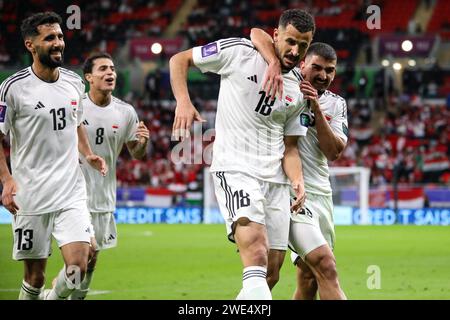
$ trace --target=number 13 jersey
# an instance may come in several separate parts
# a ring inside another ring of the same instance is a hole
[[[78,142],[77,127],[80,123],[82,114],[81,99],[85,88],[82,80],[76,73],[60,67],[57,81],[47,82],[42,80],[35,75],[31,66],[18,72],[7,79],[0,85],[0,130],[5,135],[10,134],[11,152],[11,167],[12,175],[17,185],[17,193],[15,200],[19,208],[18,214],[42,214],[62,209],[77,201],[86,199],[85,181],[80,168],[78,158]]]

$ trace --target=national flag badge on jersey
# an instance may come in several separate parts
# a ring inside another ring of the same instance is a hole
[[[74,111],[76,111],[78,103],[76,99],[72,99],[71,102],[71,107],[72,107]]]
[[[0,123],[4,123],[6,114],[7,107],[6,102],[4,102],[0,101]]]
[[[289,107],[292,102],[293,104],[293,98],[291,96],[287,95],[285,97],[285,103],[286,107]]]
[[[114,133],[116,133],[119,128],[119,125],[117,124],[113,124],[112,127]]]
[[[329,124],[331,122],[332,118],[330,115],[326,114],[325,115],[326,120]]]

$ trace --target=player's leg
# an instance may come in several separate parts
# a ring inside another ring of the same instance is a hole
[[[271,291],[279,281],[280,274],[280,270],[283,264],[285,256],[286,251],[282,250],[270,249],[269,252],[268,259],[267,278],[267,282]]]
[[[91,214],[91,221],[94,234],[92,240],[96,241],[96,247],[93,253],[90,255],[85,277],[80,286],[80,288],[76,288],[69,297],[70,300],[84,300],[89,291],[90,285],[91,285],[95,269],[97,264],[99,253],[102,250],[112,248],[117,246],[117,229],[113,213],[111,212],[96,212]]]
[[[318,288],[317,282],[315,278],[314,274],[307,264],[293,251],[291,254],[291,259],[293,263],[296,267],[296,274],[297,286],[292,298],[294,300],[315,300]]]
[[[24,215],[16,215],[13,219],[12,226],[14,237],[13,260],[24,260],[24,276],[19,295],[19,300],[36,300],[42,298],[41,293],[43,292],[45,281],[45,271],[47,259],[51,251],[51,234],[52,214],[44,214],[42,215],[34,215],[30,216]]]
[[[264,218],[264,197],[260,189],[260,184],[258,180],[241,173],[231,172],[212,172],[216,197],[223,217],[226,223],[228,239],[237,243],[243,267],[243,288],[236,299],[253,299],[258,300],[267,299],[271,299],[271,293],[266,281],[267,271],[268,248],[267,235]]]
[[[329,299],[346,299],[345,295],[340,287],[337,274],[335,258],[331,248],[334,242],[334,231],[331,224],[327,222],[328,227],[324,227],[324,223],[319,220],[323,219],[328,222],[325,216],[328,211],[332,214],[331,208],[329,208],[328,200],[324,202],[323,197],[310,195],[306,195],[305,210],[298,214],[292,216],[290,232],[290,242],[303,261],[307,264],[313,273],[316,279],[318,287],[319,295],[322,300]]]
[[[240,218],[236,223],[234,238],[236,242],[244,269],[243,270],[243,288],[242,293],[245,300],[266,300],[272,298],[266,279],[267,275],[268,251],[268,243],[266,230],[264,225],[259,223],[253,222],[246,218]]]
[[[69,208],[59,211],[55,217],[55,221],[53,235],[58,243],[65,265],[59,273],[56,279],[54,287],[46,294],[45,299],[49,300],[66,299],[72,293],[75,288],[79,287],[85,275],[87,268],[90,244],[90,233],[91,225],[85,201],[80,201]]]
[[[288,247],[289,227],[290,223],[289,206],[289,189],[287,185],[271,183],[266,183],[266,192],[265,196],[266,200],[266,225],[270,250],[269,251],[268,262],[267,281],[271,290],[276,285],[280,277],[280,270],[284,261],[286,251]]]
[[[43,290],[45,282],[45,271],[47,259],[24,259],[24,277],[21,288],[19,294],[19,300],[37,300],[41,299],[41,294]]]
[[[314,274],[318,284],[319,289],[319,293],[321,300],[345,300],[346,297],[341,288],[339,283],[335,258],[329,246],[328,245],[324,245],[308,253],[305,260]]]

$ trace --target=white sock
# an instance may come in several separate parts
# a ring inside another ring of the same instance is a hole
[[[84,279],[81,283],[79,289],[75,289],[71,294],[68,299],[69,300],[84,300],[89,290],[89,287],[93,277],[93,274],[94,270],[87,272]]]
[[[36,288],[27,283],[25,280],[23,280],[19,295],[19,300],[40,300],[40,295],[44,288],[44,286],[40,288]]]
[[[243,287],[242,289],[244,298],[247,300],[271,300],[272,298],[271,292],[268,285],[266,280],[267,272],[267,268],[259,266],[252,266],[244,268],[243,273]]]
[[[236,298],[236,300],[245,300],[244,290],[242,289],[241,289]]]
[[[64,267],[59,273],[56,279],[56,283],[54,288],[52,288],[52,289],[45,298],[47,300],[63,300],[67,298],[72,292],[74,289],[75,285],[68,279],[67,280],[66,272],[66,268]]]

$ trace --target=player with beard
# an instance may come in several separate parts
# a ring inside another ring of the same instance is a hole
[[[314,299],[318,290],[321,299],[347,299],[340,286],[336,266],[336,261],[333,252],[335,241],[333,214],[332,189],[329,179],[328,162],[338,159],[346,145],[348,133],[347,114],[347,107],[344,99],[328,90],[336,74],[337,54],[330,45],[320,42],[311,44],[306,54],[305,60],[300,63],[300,71],[304,79],[300,84],[300,88],[308,102],[309,109],[300,115],[300,123],[308,129],[307,136],[299,138],[298,147],[301,153],[306,194],[305,208],[297,214],[291,214],[291,221],[289,241],[294,251],[292,259],[297,266],[297,287],[293,298],[308,300]],[[273,60],[276,55],[270,36],[261,29],[254,28],[251,32],[252,41],[267,61]],[[266,88],[271,94],[282,93],[284,84],[279,80],[282,70],[278,67],[271,70],[272,73],[266,76]]]
[[[47,299],[65,299],[82,280],[86,272],[90,243],[90,225],[85,182],[78,160],[79,152],[84,155],[88,163],[103,175],[108,171],[104,159],[94,154],[90,148],[85,129],[81,124],[82,118],[81,100],[84,92],[84,83],[78,75],[61,67],[65,45],[60,25],[62,21],[58,14],[51,12],[33,14],[22,22],[21,30],[26,48],[32,54],[33,64],[9,77],[0,86],[0,139],[9,133],[11,146],[11,174],[7,165],[3,148],[0,148],[0,178],[3,186],[2,199],[3,205],[14,215],[12,224],[14,237],[13,259],[24,261],[24,277],[18,299],[31,300],[44,298],[43,293],[47,260],[51,252],[51,235],[56,239],[66,267],[57,275],[55,286],[45,297]]]
[[[295,210],[303,204],[304,196],[302,171],[297,142],[298,136],[306,135],[306,128],[299,125],[298,116],[306,105],[298,86],[300,75],[294,68],[305,53],[311,41],[315,28],[313,16],[302,10],[292,9],[283,12],[279,20],[278,27],[274,29],[273,38],[277,49],[276,62],[283,67],[283,77],[285,88],[285,96],[274,99],[266,96],[261,81],[269,66],[248,39],[240,38],[223,39],[176,54],[170,61],[170,72],[172,89],[177,102],[173,130],[174,138],[188,137],[193,120],[203,120],[190,100],[186,79],[189,66],[195,65],[203,72],[213,72],[221,75],[221,80],[215,127],[216,131],[211,169],[214,181],[216,198],[225,221],[228,239],[236,242],[243,266],[242,287],[237,299],[272,299],[271,289],[278,280],[279,271],[283,262],[288,241],[289,219],[289,180],[298,196],[291,210]],[[273,275],[269,284],[265,281],[268,272]]]

